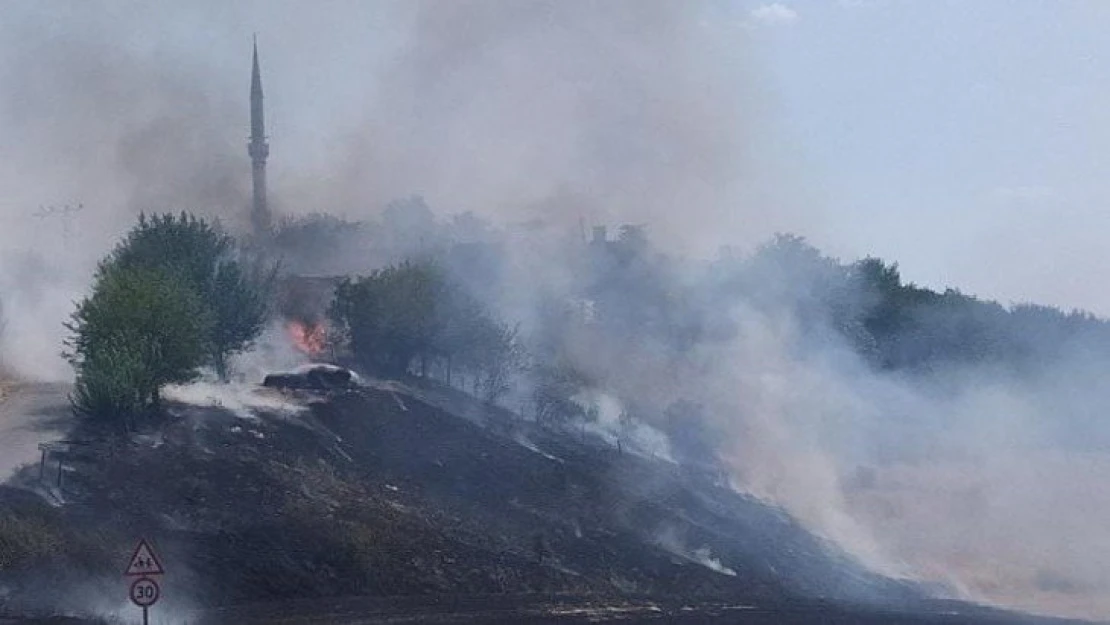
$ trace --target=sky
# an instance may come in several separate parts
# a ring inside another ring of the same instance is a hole
[[[737,137],[742,191],[717,197],[685,184],[675,190],[723,206],[696,216],[698,232],[678,237],[697,253],[710,254],[725,243],[752,245],[781,229],[804,235],[825,251],[846,260],[872,255],[899,262],[904,278],[932,288],[951,287],[1006,303],[1031,301],[1110,314],[1110,290],[1098,287],[1110,277],[1110,252],[1101,242],[1110,229],[1110,64],[1110,2],[1011,0],[946,1],[842,0],[764,2],[706,0],[697,4],[697,21],[725,50],[691,58],[744,69],[730,72],[719,108],[746,107],[740,116],[700,105],[720,92],[675,101],[718,134]],[[110,204],[161,201],[151,180],[174,148],[198,155],[178,183],[159,186],[178,192],[194,180],[219,178],[212,170],[232,172],[188,202],[216,201],[245,192],[249,48],[252,32],[259,35],[271,146],[270,176],[276,199],[307,213],[340,200],[320,189],[343,186],[366,171],[337,173],[336,162],[353,157],[351,128],[366,128],[366,118],[413,108],[409,88],[427,88],[391,75],[411,51],[414,4],[401,2],[106,2],[5,2],[0,79],[10,86],[0,109],[0,210],[24,220],[37,206],[85,202],[87,229]],[[390,192],[408,188],[431,195],[433,208],[482,211],[496,202],[472,189],[453,193],[451,186],[476,177],[487,187],[513,187],[525,175],[507,163],[523,146],[484,139],[488,158],[462,164],[458,149],[429,170],[450,183],[425,185],[412,166]],[[169,106],[181,108],[173,144],[161,139],[154,158],[134,127],[144,113]],[[390,154],[416,125],[401,124],[361,134],[359,140],[383,147],[373,155],[393,180]],[[133,153],[124,176],[101,169],[107,156],[97,146],[124,134]],[[495,115],[482,116],[470,108],[450,120],[491,125],[509,106],[530,107],[526,98],[493,98]],[[644,214],[660,236],[682,229],[664,207]],[[546,137],[575,133],[578,119],[557,108]],[[681,66],[692,78],[676,84],[697,86],[703,66]],[[647,168],[620,181],[626,187],[658,173]],[[452,145],[475,133],[465,127],[447,133]],[[598,221],[630,218],[619,211],[589,215]],[[540,198],[532,187],[503,201]],[[396,162],[417,163],[426,152],[410,151]],[[605,4],[580,0],[583,16]],[[452,23],[430,32],[449,38]],[[537,169],[559,165],[532,158]],[[606,107],[604,119],[622,119]],[[496,79],[482,88],[497,92]]]
[[[769,3],[749,7],[750,27],[757,32],[758,52],[775,90],[785,136],[795,144],[824,205],[834,217],[813,238],[849,258],[864,252],[900,262],[904,278],[936,288],[948,286],[1006,302],[1034,301],[1110,314],[1110,292],[1099,287],[1110,271],[1110,200],[1110,38],[1110,3],[1096,1],[846,1]]]

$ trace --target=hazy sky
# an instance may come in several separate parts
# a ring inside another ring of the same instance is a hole
[[[746,177],[759,212],[726,208],[706,213],[698,241],[707,250],[732,240],[744,243],[788,227],[843,259],[872,254],[899,261],[905,278],[934,287],[949,285],[1005,302],[1030,300],[1110,314],[1110,291],[1100,285],[1110,278],[1110,248],[1102,244],[1110,226],[1110,3],[1099,1],[998,0],[952,1],[839,0],[762,2],[706,0],[696,17],[713,36],[730,43],[733,55],[704,56],[708,63],[744,63],[738,100],[758,109],[737,128],[724,123],[711,132],[738,136],[750,164]],[[182,127],[175,139],[197,153],[220,141],[219,158],[205,158],[208,170],[242,166],[211,197],[247,188],[245,147],[250,34],[259,32],[271,146],[271,178],[280,192],[282,181],[310,175],[325,184],[338,153],[351,149],[343,130],[358,125],[384,102],[406,102],[405,83],[387,75],[406,50],[413,13],[408,2],[111,2],[9,1],[0,30],[1,78],[8,86],[0,116],[0,211],[23,216],[38,205],[83,200],[93,205],[123,201],[89,181],[103,179],[92,145],[167,99],[150,100],[147,87],[171,74],[182,86],[169,101],[205,124],[207,129]],[[157,163],[137,148],[124,183],[141,193]],[[121,64],[135,65],[107,99],[84,101],[84,91],[106,92],[114,87],[97,73]],[[50,111],[84,109],[78,123],[54,123]],[[62,74],[50,64],[83,57],[89,64]],[[503,161],[468,163],[464,174],[507,167]],[[518,171],[510,168],[488,184],[511,184]],[[606,3],[580,0],[581,16]],[[189,176],[213,176],[194,164]]]
[[[835,217],[815,237],[849,257],[864,251],[900,261],[905,277],[934,286],[948,285],[1003,300],[1032,300],[1093,309],[1110,315],[1110,292],[1101,285],[1110,277],[1110,124],[1110,5],[1100,1],[942,1],[845,0],[762,4],[751,13],[761,59],[773,82],[787,135],[804,157],[807,183],[820,186],[822,200]]]

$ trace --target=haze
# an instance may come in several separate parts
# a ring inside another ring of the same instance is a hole
[[[951,286],[1005,302],[1030,301],[1110,313],[1110,296],[1088,286],[1106,275],[1100,236],[1110,224],[1102,208],[1110,194],[1109,52],[1110,9],[1103,3],[841,1],[762,3],[729,2],[671,3],[637,25],[678,55],[645,79],[622,72],[621,63],[657,62],[660,57],[584,35],[581,48],[595,54],[597,67],[582,69],[563,53],[574,12],[552,9],[549,20],[529,23],[501,8],[392,2],[6,3],[2,35],[4,95],[0,115],[2,206],[22,244],[33,229],[38,250],[60,236],[61,219],[29,219],[39,205],[85,204],[81,228],[103,224],[115,234],[138,208],[199,207],[236,212],[246,205],[246,100],[250,35],[259,32],[273,150],[271,177],[275,202],[288,211],[373,211],[390,198],[419,191],[438,212],[472,210],[510,221],[555,216],[520,210],[559,195],[589,197],[566,220],[650,222],[656,240],[707,256],[721,244],[750,245],[777,231],[794,231],[844,259],[873,254],[899,261],[905,278],[933,287]],[[589,127],[567,134],[565,122],[582,119],[583,101],[590,119],[644,129],[642,145],[608,139]],[[631,183],[673,164],[700,169],[681,183],[635,192]],[[409,45],[422,29],[438,29],[436,57],[415,58]],[[480,51],[493,30],[509,23],[523,25],[517,38],[499,39],[497,62]],[[669,97],[638,108],[614,99],[630,91]],[[447,60],[443,74],[405,73]],[[572,95],[575,80],[589,99]],[[448,20],[469,10],[471,20]]]

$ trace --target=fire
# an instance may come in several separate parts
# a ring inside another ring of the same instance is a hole
[[[317,356],[325,352],[327,337],[327,324],[322,321],[311,323],[300,320],[290,320],[286,325],[287,331],[295,347],[300,351],[310,356]]]

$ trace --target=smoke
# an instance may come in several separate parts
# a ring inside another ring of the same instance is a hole
[[[289,197],[310,197],[302,203],[358,215],[370,213],[390,200],[417,192],[440,211],[473,212],[506,223],[565,227],[608,222],[647,223],[668,233],[667,246],[702,251],[722,242],[705,224],[730,231],[733,243],[752,243],[775,230],[814,225],[813,210],[799,215],[788,194],[775,187],[775,144],[764,134],[769,99],[747,58],[744,36],[725,9],[708,2],[577,2],[535,1],[510,4],[465,0],[451,3],[415,2],[397,16],[407,36],[376,78],[376,93],[356,127],[340,130],[341,159],[280,186]]]
[[[304,406],[294,403],[276,393],[263,391],[255,384],[196,382],[188,385],[170,385],[163,390],[166,399],[196,406],[219,407],[247,421],[257,421],[259,412],[285,417],[292,417],[304,410]]]
[[[694,550],[693,554],[696,560],[704,566],[719,573],[730,576],[735,576],[736,574],[734,570],[724,566],[718,558],[713,557],[711,551],[706,547],[702,547]]]
[[[622,2],[528,2],[510,4],[471,2],[413,4],[399,19],[407,35],[377,76],[376,93],[358,124],[342,131],[342,159],[277,184],[292,204],[321,205],[361,220],[391,199],[419,192],[440,213],[471,211],[498,221],[505,258],[488,299],[529,331],[543,330],[553,301],[589,315],[597,300],[574,286],[588,255],[576,234],[581,224],[646,223],[654,245],[670,254],[705,258],[722,242],[743,249],[779,230],[821,236],[826,217],[817,203],[808,204],[769,138],[775,125],[768,92],[750,58],[742,29],[734,29],[726,10],[712,3]],[[1094,378],[1106,363],[1077,361],[1021,379],[978,368],[950,369],[919,378],[875,371],[834,332],[805,332],[795,310],[808,294],[788,292],[801,266],[756,272],[754,290],[780,294],[778,305],[730,304],[703,269],[672,258],[656,263],[658,291],[705,296],[678,304],[663,324],[719,323],[735,326],[734,335],[700,341],[683,351],[656,341],[650,331],[600,335],[586,324],[558,335],[558,352],[593,381],[592,397],[578,398],[598,411],[591,428],[614,443],[632,427],[649,434],[630,445],[669,458],[672,451],[646,416],[621,423],[622,401],[661,407],[689,397],[704,405],[704,422],[733,485],[783,507],[823,538],[880,572],[939,584],[959,596],[1038,611],[1106,616],[1106,534],[1093,519],[1107,518],[1096,475],[1105,462],[1099,452],[1075,451],[1070,423],[1104,401]],[[637,320],[639,296],[600,271],[597,288],[628,299],[627,318]],[[490,284],[491,275],[454,268],[467,282]],[[428,225],[416,239],[425,245],[437,236]]]
[[[1105,450],[1110,430],[1098,416],[1110,397],[1098,379],[1109,363],[1081,349],[1067,351],[1056,360],[1038,351],[1038,365],[1029,371],[1005,372],[995,367],[951,364],[930,372],[906,373],[876,371],[832,328],[801,321],[820,314],[807,292],[788,293],[785,302],[752,302],[762,293],[782,293],[784,275],[795,276],[787,286],[798,286],[804,266],[774,272],[756,263],[748,294],[730,300],[711,279],[694,284],[717,295],[712,306],[698,314],[730,318],[736,330],[729,338],[707,337],[688,350],[660,350],[649,331],[623,341],[593,337],[571,353],[607,393],[661,407],[689,397],[703,405],[702,417],[712,433],[716,455],[730,475],[734,487],[781,506],[830,543],[883,574],[937,584],[955,596],[1034,611],[1105,618],[1110,576],[1107,534],[1100,522],[1110,511],[1102,486],[1110,460]],[[611,281],[606,287],[635,302],[635,293]],[[683,293],[679,284],[666,287]]]
[[[235,231],[245,224],[250,175],[245,152],[249,33],[261,29],[263,78],[272,133],[271,179],[273,204],[283,213],[335,212],[358,220],[376,216],[389,201],[418,192],[442,212],[473,212],[506,223],[535,222],[560,226],[612,221],[647,222],[671,233],[666,244],[704,252],[720,242],[703,224],[729,229],[749,244],[774,230],[797,230],[816,218],[776,185],[775,149],[762,120],[769,105],[745,52],[744,35],[729,11],[709,3],[637,2],[526,2],[511,6],[471,0],[451,3],[383,2],[371,5],[247,2],[228,7],[216,2],[157,7],[124,3],[105,9],[74,3],[16,6],[2,28],[0,132],[0,183],[5,187],[0,300],[19,300],[11,316],[36,321],[7,335],[22,337],[2,350],[24,375],[59,377],[68,373],[58,354],[62,321],[85,290],[92,269],[139,212],[186,209],[220,219]],[[81,204],[82,212],[35,219],[37,207]],[[319,84],[322,62],[350,78]],[[31,264],[47,270],[31,279],[22,267]],[[331,48],[319,48],[319,39],[337,40]]]
[[[602,440],[611,445],[639,455],[667,462],[675,462],[666,436],[657,429],[641,421],[630,418],[617,398],[602,392],[590,392],[571,399],[585,410],[590,411],[595,418],[584,424],[583,429],[597,436]]]
[[[245,155],[248,34],[262,21],[262,64],[268,111],[274,123],[271,199],[285,213],[333,212],[352,220],[376,220],[389,201],[417,193],[440,213],[473,213],[497,222],[503,252],[497,277],[461,264],[451,268],[530,334],[546,327],[552,300],[586,312],[596,302],[575,289],[583,263],[579,227],[610,223],[647,224],[654,244],[669,254],[705,258],[723,242],[746,248],[780,230],[820,237],[827,215],[810,199],[777,144],[773,99],[757,68],[745,30],[725,3],[640,0],[460,1],[367,4],[183,3],[155,10],[59,4],[39,11],[23,8],[1,28],[0,158],[4,207],[10,218],[0,236],[0,297],[7,322],[0,349],[6,364],[31,377],[67,376],[61,357],[62,322],[86,287],[95,262],[139,211],[189,208],[236,226],[243,221],[249,166]],[[652,323],[733,328],[677,350],[647,333],[598,335],[586,324],[558,336],[559,353],[591,377],[602,436],[624,437],[623,402],[662,407],[688,397],[704,406],[702,421],[735,487],[784,507],[817,533],[881,572],[940,582],[969,597],[1041,611],[1110,615],[1110,538],[1098,521],[1110,518],[1104,428],[1096,422],[1108,398],[1098,380],[1107,363],[1073,358],[1023,379],[974,368],[942,371],[920,378],[877,372],[832,332],[804,332],[793,307],[728,303],[702,269],[671,258],[655,278],[660,293],[702,293],[697,300],[674,295],[673,314]],[[367,268],[443,236],[422,222],[389,229],[406,232],[382,258],[369,248],[383,232],[372,228],[338,248],[347,257],[326,267]],[[269,366],[301,363],[277,327],[241,364],[255,379]],[[633,421],[635,447],[667,458],[678,455],[647,417]],[[86,209],[69,217],[34,218],[36,206],[79,203]],[[788,276],[762,273],[762,289],[774,291]],[[623,296],[630,294],[600,276],[598,282]],[[345,78],[323,85],[320,76],[334,73]],[[374,39],[370,48],[345,41]],[[643,312],[630,303],[629,320]]]
[[[33,614],[68,615],[56,617],[64,620],[71,614],[115,625],[136,625],[143,622],[142,610],[133,604],[126,596],[127,586],[116,577],[103,575],[95,578],[66,579],[67,589],[65,593],[58,593],[56,589],[44,581],[39,584],[46,589],[38,595],[21,595],[17,602],[9,606],[13,611]],[[175,571],[175,575],[160,580],[161,598],[149,614],[148,621],[151,625],[174,625],[193,622],[197,619],[197,604],[188,586],[180,581],[193,575],[185,571]]]
[[[237,207],[245,204],[239,118],[244,117],[233,104],[237,92],[178,55],[143,47],[126,25],[137,16],[114,23],[122,6],[108,12],[75,4],[57,3],[36,9],[30,4],[14,6],[0,29],[0,80],[6,86],[0,98],[0,157],[6,165],[0,168],[5,224],[0,239],[0,301],[4,302],[9,322],[0,344],[5,364],[16,373],[29,378],[63,379],[72,375],[61,357],[64,322],[85,290],[96,264],[140,212],[190,210],[237,225]]]
[[[658,545],[670,553],[684,560],[697,563],[718,573],[732,577],[736,576],[736,571],[722,564],[721,560],[713,556],[711,550],[707,547],[701,547],[691,550],[678,531],[673,528],[667,527],[658,532],[656,539]]]

